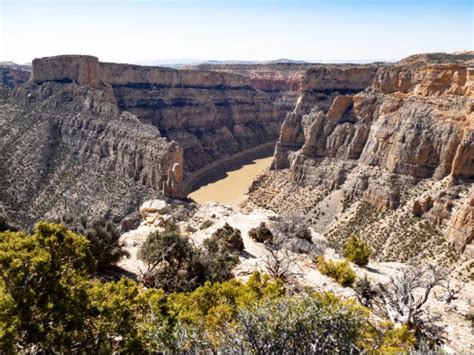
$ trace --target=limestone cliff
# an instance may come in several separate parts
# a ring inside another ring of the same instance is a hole
[[[88,56],[60,56],[33,60],[33,82],[40,83],[51,81],[63,83],[74,82],[83,85],[87,85],[104,91],[110,99],[116,103],[119,109],[133,113],[143,122],[151,124],[158,128],[162,135],[177,142],[184,149],[185,173],[191,173],[203,168],[215,161],[242,151],[277,139],[281,121],[276,117],[271,99],[267,94],[254,88],[246,78],[235,74],[200,70],[179,70],[164,68],[99,62],[97,58]]]
[[[83,213],[92,216],[103,215],[117,222],[130,213],[134,212],[144,199],[154,196],[164,195],[182,198],[182,178],[183,160],[181,148],[175,143],[162,138],[156,128],[142,123],[133,114],[126,112],[121,113],[103,92],[87,86],[81,86],[75,83],[63,84],[48,82],[39,85],[32,82],[21,86],[13,92],[1,94],[0,100],[0,207],[10,220],[23,227],[29,227],[39,218],[60,216],[66,213],[76,217]]]
[[[369,88],[359,93],[341,90],[332,97],[316,86],[329,82],[323,73],[307,73],[295,111],[287,116],[282,126],[273,164],[274,172],[262,177],[254,185],[251,199],[254,203],[272,206],[277,209],[299,208],[304,211],[315,227],[339,245],[353,231],[371,242],[378,258],[384,259],[409,258],[432,252],[428,245],[446,242],[446,237],[459,251],[472,241],[473,226],[472,209],[468,201],[472,201],[474,172],[474,120],[473,71],[468,68],[474,57],[474,53],[465,53],[461,56],[440,54],[414,56],[392,65],[384,65],[378,69]],[[276,190],[271,192],[273,184],[270,180],[288,179],[287,189],[299,195],[298,201],[284,200]],[[347,74],[353,80],[363,83],[364,73]],[[444,233],[445,239],[439,239]]]

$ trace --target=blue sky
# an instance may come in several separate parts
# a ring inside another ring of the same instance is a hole
[[[177,58],[228,60],[268,60],[282,58],[328,61],[353,60],[396,60],[415,53],[428,52],[473,50],[473,0],[465,0],[401,0],[397,1],[379,0],[352,1],[346,0],[219,0],[122,0],[62,0],[0,0],[0,60],[10,60],[22,63],[37,57],[61,54],[90,54],[98,56],[102,61],[131,62]]]

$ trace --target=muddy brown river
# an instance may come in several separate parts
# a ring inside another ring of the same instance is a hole
[[[255,159],[236,168],[226,172],[224,177],[214,182],[207,183],[189,194],[188,196],[199,203],[210,202],[217,202],[228,205],[235,208],[246,198],[246,194],[249,186],[255,177],[261,173],[270,166],[273,156]]]

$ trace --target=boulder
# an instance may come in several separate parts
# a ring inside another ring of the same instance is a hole
[[[143,219],[147,220],[147,218],[150,214],[157,215],[163,215],[169,212],[170,208],[169,204],[165,201],[160,199],[153,199],[155,200],[150,200],[146,201],[141,205],[139,210],[140,214]]]

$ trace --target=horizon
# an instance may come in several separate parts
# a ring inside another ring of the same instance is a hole
[[[268,61],[284,58],[309,62],[332,63],[352,61],[361,62],[386,61],[391,62],[419,53],[468,51],[473,49],[473,8],[471,0],[410,1],[366,0],[355,4],[347,0],[295,0],[248,0],[219,2],[215,0],[192,1],[188,0],[141,0],[134,2],[130,0],[73,0],[66,3],[59,0],[0,0],[0,60],[21,63],[31,62],[34,58],[72,53],[94,55],[102,61],[128,63],[164,62],[174,59],[208,61]]]

